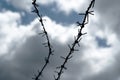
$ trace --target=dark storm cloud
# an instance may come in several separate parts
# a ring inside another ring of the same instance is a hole
[[[14,55],[13,59],[7,60],[3,58],[3,60],[1,57],[0,65],[1,63],[0,70],[0,74],[1,72],[0,79],[1,80],[30,80],[33,76],[34,78],[34,74],[37,74],[37,71],[39,68],[40,70],[43,65],[45,61],[44,60],[44,59],[48,52],[47,48],[45,48],[42,44],[45,40],[38,35],[34,35],[36,36],[29,37],[26,41],[25,43],[18,47],[17,48],[13,48],[12,51],[14,51]],[[68,49],[67,45],[63,45],[62,43],[62,45],[55,41],[52,41],[52,43],[54,46],[55,51],[53,56],[52,56],[50,60],[51,60],[50,63],[47,68],[44,72],[44,74],[43,72],[44,76],[43,79],[48,80],[50,76],[51,77],[53,78],[54,73],[55,74],[54,70],[55,71],[57,66],[61,66],[59,65],[64,61],[59,57],[61,56],[65,56],[69,49]],[[72,76],[74,76],[81,71],[83,70],[81,68],[83,68],[85,63],[75,64],[75,62],[73,61],[72,63],[70,60],[70,64],[67,66],[68,68],[68,70],[73,73],[74,70],[74,75]],[[73,59],[78,58],[78,53],[76,53],[76,55],[72,60],[75,60]],[[82,51],[79,53],[79,55],[80,56],[83,54],[80,54],[81,53],[82,53]],[[76,69],[78,68],[80,68],[79,71]],[[9,55],[6,56],[9,57]],[[77,68],[76,67],[74,66],[77,66]],[[68,67],[73,67],[71,68]],[[69,71],[67,72],[69,73]],[[69,75],[71,75],[70,73]]]
[[[119,13],[120,15],[120,7],[119,9],[120,6],[119,5],[120,1],[118,0],[113,0],[115,1],[111,0],[97,0],[95,5],[96,7],[95,8],[97,12],[98,12],[101,17],[100,21],[101,20],[100,22],[104,23],[104,24],[108,26],[100,26],[103,28],[108,27],[108,29],[113,31],[117,33],[118,35],[120,31],[120,26],[119,28],[120,24],[119,26],[120,21],[119,23],[120,19],[119,17],[120,17]],[[118,37],[120,37],[119,34]]]

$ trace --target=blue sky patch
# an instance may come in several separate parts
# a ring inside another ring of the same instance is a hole
[[[96,37],[96,40],[99,47],[103,47],[103,48],[107,47],[111,47],[112,46],[107,44],[107,40],[104,38]]]
[[[47,16],[51,18],[53,20],[57,22],[55,23],[61,23],[63,25],[75,24],[77,21],[81,21],[82,20],[82,16],[79,16],[78,13],[77,13],[73,11],[69,14],[67,15],[64,13],[56,10],[58,9],[55,9],[55,5],[56,7],[55,3],[53,3],[49,5],[39,5],[39,10],[40,12],[43,16]],[[1,0],[1,6],[0,10],[6,9],[4,10],[10,10],[14,12],[19,12],[20,13],[25,12],[23,13],[26,15],[22,16],[21,24],[29,24],[33,19],[37,17],[35,14],[29,11],[27,12],[23,10],[19,9],[15,7],[11,4],[6,2],[5,0]]]

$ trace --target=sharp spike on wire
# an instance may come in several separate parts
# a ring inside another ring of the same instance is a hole
[[[77,26],[81,26],[82,24],[78,21],[76,22]]]
[[[62,56],[60,57],[65,60],[66,58]]]
[[[77,15],[85,15],[85,13],[80,13]]]
[[[68,43],[68,46],[71,50],[71,47]]]
[[[67,59],[70,59],[74,56],[71,56]]]

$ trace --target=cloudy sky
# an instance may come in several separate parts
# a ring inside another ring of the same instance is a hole
[[[0,0],[0,80],[32,80],[32,77],[34,77],[34,74],[37,74],[37,70],[41,68],[44,63],[44,57],[47,56],[48,50],[42,44],[47,40],[43,37],[37,34],[42,31],[40,24],[36,15],[31,12],[33,9],[31,0]],[[95,16],[90,16],[90,20],[88,26],[87,24],[83,31],[88,33],[82,38],[81,43],[80,51],[75,53],[73,58],[69,61],[67,65],[68,69],[62,77],[62,80],[120,80],[120,58],[119,60],[120,54],[120,26],[120,0],[96,0],[94,11]],[[39,7],[40,12],[45,20],[44,23],[47,31],[48,31],[51,43],[53,46],[54,51],[55,49],[54,55],[50,58],[50,63],[44,72],[42,79],[45,80],[54,80],[53,74],[54,75],[57,73],[54,73],[56,67],[60,65],[64,61],[59,56],[65,56],[70,49],[66,46],[74,41],[74,37],[77,33],[78,28],[75,23],[77,21],[82,21],[82,17],[77,14],[85,11],[89,4],[91,0],[37,0]]]

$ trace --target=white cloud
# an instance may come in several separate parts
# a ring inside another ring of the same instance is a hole
[[[46,20],[44,23],[46,27],[46,29],[51,37],[54,39],[52,40],[57,40],[63,43],[64,43],[69,40],[69,39],[74,37],[77,33],[77,28],[76,30],[75,25],[72,24],[67,26],[64,26],[60,24],[58,24],[54,21],[47,17],[44,17]]]
[[[7,11],[3,11],[5,12],[1,12],[0,15],[1,20],[0,21],[1,22],[0,27],[1,25],[0,30],[0,39],[1,37],[0,44],[1,46],[0,51],[0,55],[3,55],[8,53],[10,54],[14,53],[14,50],[18,48],[16,47],[20,47],[18,46],[25,43],[23,42],[27,41],[25,40],[36,33],[39,33],[41,29],[40,25],[38,21],[38,19],[33,20],[30,24],[26,25],[22,25],[21,22],[21,15],[19,13],[15,12]],[[43,17],[47,20],[44,22],[47,30],[49,34],[53,41],[54,40],[55,40],[59,42],[64,43],[70,39],[74,37],[75,34],[76,36],[76,31],[77,31],[75,27],[74,29],[74,25],[68,25],[71,27],[67,27],[60,24],[58,24],[54,21],[53,21],[48,17]],[[9,51],[13,48],[16,48],[11,51]]]
[[[84,11],[87,7],[87,5],[86,5],[88,1],[86,0],[56,0],[57,8],[57,9],[66,13],[67,14],[68,14],[72,11],[79,12]]]
[[[0,24],[1,22],[0,27],[0,40],[1,38],[0,43],[1,46],[0,51],[0,55],[4,54],[9,52],[9,51],[13,45],[16,45],[16,47],[20,45],[17,44],[21,43],[20,44],[24,41],[25,38],[26,40],[26,36],[27,36],[31,34],[32,34],[31,27],[33,26],[27,25],[29,26],[21,25],[20,26],[21,16],[19,13],[15,12],[7,11],[3,11],[5,12],[1,12],[0,15]],[[28,33],[30,34],[27,34]]]

